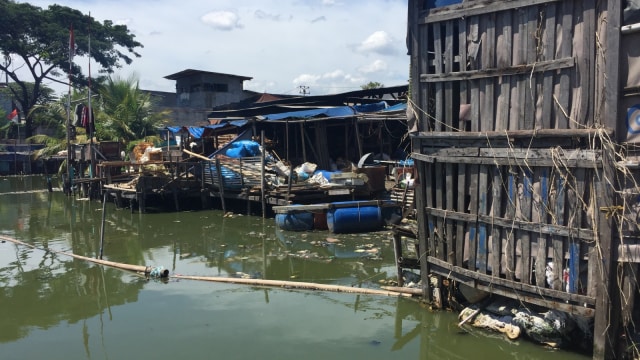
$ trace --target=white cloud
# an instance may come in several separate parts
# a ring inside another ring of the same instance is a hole
[[[374,73],[383,71],[387,70],[388,66],[388,64],[384,61],[379,59],[367,65],[365,65],[359,68],[359,71],[363,73]]]
[[[175,82],[163,77],[187,69],[193,69],[254,77],[244,83],[247,90],[285,94],[298,94],[300,85],[309,86],[312,94],[317,95],[359,90],[362,85],[374,80],[389,86],[406,84],[408,78],[409,62],[405,47],[407,0],[368,0],[365,7],[360,1],[330,0],[293,1],[270,0],[218,0],[211,2],[192,0],[135,0],[86,1],[70,0],[28,0],[32,5],[45,8],[54,3],[70,7],[91,15],[97,21],[111,20],[115,23],[123,23],[144,47],[136,49],[141,55],[129,65],[121,63],[122,68],[114,68],[114,75],[126,76],[133,72],[139,74],[141,87],[150,90],[175,92]],[[51,82],[56,92],[66,93],[68,87]],[[167,51],[168,44],[179,44],[179,51]],[[78,57],[76,62],[86,70],[87,60]],[[99,69],[94,63],[91,68],[95,74]],[[181,16],[174,16],[178,10]]]
[[[306,74],[302,74],[298,76],[291,82],[295,85],[311,85],[316,84],[318,80],[319,80],[323,77],[319,75]]]
[[[394,40],[387,32],[383,31],[377,31],[372,34],[360,44],[357,48],[358,51],[364,53],[376,53],[386,55],[391,55],[395,53],[394,44]]]
[[[201,21],[206,24],[211,26],[216,29],[225,31],[229,31],[235,28],[242,28],[242,26],[239,22],[240,20],[239,16],[235,13],[230,11],[214,11],[206,14],[201,17]]]

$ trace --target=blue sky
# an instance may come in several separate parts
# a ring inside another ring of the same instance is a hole
[[[134,73],[140,80],[141,87],[148,90],[175,91],[175,83],[163,77],[187,69],[194,69],[248,76],[254,79],[245,82],[245,89],[282,94],[298,94],[301,86],[307,86],[312,95],[337,93],[360,89],[362,85],[374,80],[388,86],[408,84],[409,61],[405,44],[407,11],[407,0],[217,0],[210,1],[192,0],[69,0],[48,1],[33,0],[25,2],[45,8],[53,2],[88,13],[99,21],[107,20],[126,25],[144,47],[139,51],[143,57],[134,59],[133,63],[116,71],[116,75],[125,78]],[[76,57],[75,61],[81,65],[86,59]]]

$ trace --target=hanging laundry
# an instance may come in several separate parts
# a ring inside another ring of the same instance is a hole
[[[82,120],[84,105],[85,104],[78,104],[75,106],[74,115],[74,121],[73,125],[76,127],[83,127]]]
[[[93,109],[89,109],[89,107],[85,106],[84,107],[82,111],[82,125],[85,129],[88,135],[89,134],[95,132],[94,118]]]

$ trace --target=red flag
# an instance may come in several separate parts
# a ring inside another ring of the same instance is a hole
[[[71,24],[70,28],[69,47],[69,61],[71,62],[73,61],[73,57],[75,53],[75,45],[74,36],[73,27]]]
[[[18,116],[18,112],[17,109],[14,109],[8,116],[7,114],[7,119],[9,119],[11,121],[15,121],[17,116]]]

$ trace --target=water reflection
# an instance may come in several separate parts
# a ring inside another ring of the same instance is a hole
[[[95,258],[99,252],[102,207],[101,203],[66,197],[60,190],[48,194],[45,181],[36,177],[0,179],[0,234],[35,245],[38,249],[17,246],[9,242],[0,243],[0,339],[4,358],[176,358],[223,358],[300,359],[352,358],[467,359],[482,354],[487,357],[524,359],[585,358],[564,352],[549,352],[526,341],[510,342],[481,333],[467,333],[458,329],[456,315],[448,312],[432,312],[411,299],[255,287],[239,285],[170,280],[166,282],[145,279],[127,272],[95,265],[56,253],[66,251]],[[327,232],[296,233],[277,230],[273,220],[239,215],[225,218],[221,211],[140,214],[106,204],[104,259],[138,265],[164,266],[174,273],[209,276],[234,276],[370,287],[378,287],[381,280],[396,277],[390,234],[384,231],[372,234],[334,235]]]

